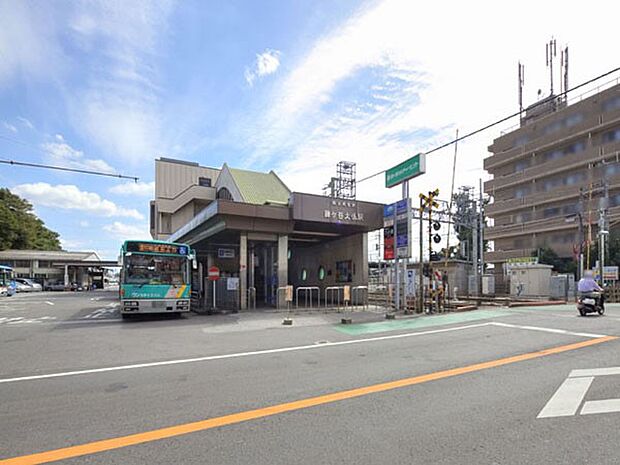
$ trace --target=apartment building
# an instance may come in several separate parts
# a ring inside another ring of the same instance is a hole
[[[526,110],[519,127],[498,137],[488,149],[493,154],[484,160],[484,168],[494,177],[484,184],[484,190],[493,199],[486,212],[494,224],[485,231],[485,238],[494,242],[494,251],[485,253],[485,262],[501,265],[511,258],[529,256],[539,247],[550,247],[562,257],[575,257],[582,239],[589,236],[596,240],[599,203],[604,194],[604,185],[608,186],[609,222],[612,226],[620,220],[620,84],[616,84],[596,93],[582,96],[568,102],[558,97],[550,97],[535,107]]]

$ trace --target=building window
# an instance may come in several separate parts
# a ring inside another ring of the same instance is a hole
[[[620,194],[614,194],[616,195],[611,196],[609,202],[610,207],[614,207],[620,205]]]
[[[577,213],[577,205],[575,204],[569,204],[571,205],[564,206],[562,210],[563,214],[566,215],[573,215]]]
[[[30,268],[30,261],[28,260],[15,260],[14,263],[14,267],[17,268]]]
[[[563,122],[561,121],[555,121],[547,126],[543,129],[543,133],[546,135],[550,134],[559,130],[563,127]]]
[[[523,171],[530,166],[530,160],[524,160],[517,162],[515,165],[515,171],[518,172]]]
[[[618,109],[620,109],[620,96],[616,96],[607,100],[603,103],[603,111],[605,112],[612,111]]]
[[[605,169],[605,175],[608,176],[613,176],[620,173],[620,165],[617,163],[613,163],[611,164],[606,166]]]
[[[233,200],[232,194],[230,192],[227,188],[223,187],[224,188],[220,188],[217,193],[217,197],[218,199],[229,200]]]
[[[53,262],[44,260],[39,260],[38,265],[39,268],[49,268],[53,265],[50,264]]]
[[[201,177],[199,177],[199,186],[204,187],[212,187],[211,180],[211,178]]]
[[[565,183],[568,185],[573,185],[583,181],[587,178],[586,177],[585,173],[579,173],[571,175],[570,175],[566,177]]]
[[[544,208],[543,214],[544,218],[547,218],[559,215],[560,213],[560,208],[558,207],[550,207],[545,209]]]
[[[529,187],[522,187],[515,190],[515,197],[519,199],[524,197],[530,194],[531,190],[531,188]]]
[[[351,259],[346,261],[342,261],[336,262],[336,282],[352,282],[353,271],[352,267],[352,263]]]
[[[326,274],[324,266],[320,265],[318,271],[318,279],[321,281],[323,281],[325,277]]]
[[[529,136],[525,135],[520,135],[522,136],[517,137],[514,142],[514,147],[519,147],[525,145],[529,140]]]
[[[155,230],[155,219],[156,221],[155,214],[155,204],[151,204],[150,207],[150,228],[151,230]]]
[[[581,113],[577,113],[567,117],[565,121],[566,121],[566,126],[569,127],[575,126],[583,121],[583,116]]]
[[[608,143],[620,140],[620,128],[607,132],[602,135],[602,142],[604,143]]]

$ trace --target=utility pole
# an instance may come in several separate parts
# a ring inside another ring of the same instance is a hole
[[[479,194],[479,212],[478,217],[479,239],[479,244],[480,276],[484,275],[484,213],[483,188],[482,180],[480,177],[479,182],[480,191]],[[479,284],[478,287],[481,291],[481,287]]]
[[[599,273],[601,284],[604,284],[603,274],[605,263],[605,256],[606,238],[609,233],[607,223],[608,193],[608,183],[605,178],[603,187],[604,191],[604,195],[599,201],[599,213],[598,232],[599,264]]]

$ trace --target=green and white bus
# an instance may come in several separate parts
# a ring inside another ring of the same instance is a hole
[[[191,271],[197,267],[195,253],[187,244],[172,243],[161,241],[145,241],[127,240],[122,246],[118,262],[121,267],[119,291],[121,304],[121,314],[124,319],[133,314],[146,313],[171,313],[178,314],[190,311],[191,281]]]

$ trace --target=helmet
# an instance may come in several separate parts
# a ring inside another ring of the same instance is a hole
[[[594,276],[593,272],[590,270],[586,270],[584,273],[584,277],[587,278],[591,278],[591,280]]]

